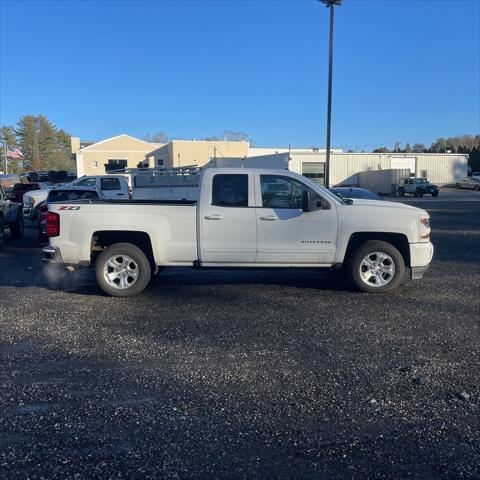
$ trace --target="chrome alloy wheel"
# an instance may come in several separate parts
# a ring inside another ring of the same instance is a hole
[[[126,255],[116,255],[111,257],[105,262],[104,271],[104,277],[106,282],[111,286],[117,289],[125,289],[130,287],[136,283],[139,273],[138,265],[132,258]]]
[[[395,265],[393,259],[387,254],[380,252],[372,252],[363,258],[360,264],[360,277],[364,283],[372,287],[382,287],[391,282],[395,274]]]

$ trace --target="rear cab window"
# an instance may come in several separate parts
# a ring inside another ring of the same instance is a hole
[[[65,202],[77,200],[92,199],[98,199],[99,197],[96,191],[91,191],[71,190],[65,191],[59,190],[61,191],[51,191],[48,196],[47,203],[52,203]]]

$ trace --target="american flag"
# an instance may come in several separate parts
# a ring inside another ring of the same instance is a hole
[[[25,157],[24,156],[20,149],[15,147],[11,147],[7,145],[7,156],[11,158],[23,159]]]

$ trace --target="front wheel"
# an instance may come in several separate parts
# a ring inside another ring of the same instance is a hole
[[[350,259],[347,263],[347,273],[354,287],[365,292],[376,293],[388,292],[397,287],[401,282],[404,277],[405,271],[405,264],[402,255],[397,248],[387,242],[375,240],[371,240],[359,247],[357,251],[353,253]]]
[[[110,246],[99,255],[96,261],[95,270],[97,282],[104,292],[111,296],[124,297],[135,296],[142,292],[148,284],[151,278],[151,266],[145,254],[137,247],[128,243],[119,243]]]
[[[479,191],[480,189],[480,185],[476,184],[474,186],[474,190],[477,191]]]

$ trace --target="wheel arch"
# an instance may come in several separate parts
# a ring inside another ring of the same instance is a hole
[[[369,240],[376,240],[383,241],[392,245],[400,251],[404,260],[405,266],[410,267],[411,265],[409,242],[407,236],[401,233],[381,232],[356,232],[351,235],[348,242],[344,258],[344,263],[348,261],[354,251]]]
[[[156,269],[156,264],[150,235],[146,232],[142,231],[129,231],[107,230],[100,230],[94,232],[91,237],[90,258],[92,265],[95,261],[97,256],[104,250],[110,246],[119,243],[129,243],[139,248],[144,253],[152,267],[152,271]]]

